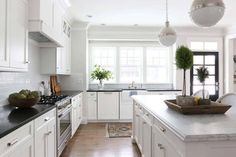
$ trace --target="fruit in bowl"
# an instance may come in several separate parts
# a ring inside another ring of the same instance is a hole
[[[9,95],[8,100],[10,104],[10,105],[21,108],[28,108],[33,106],[39,101],[40,97],[40,95],[38,91],[32,91],[25,89],[21,90],[21,91],[17,93],[13,93]]]

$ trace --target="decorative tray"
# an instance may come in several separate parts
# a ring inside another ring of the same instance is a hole
[[[165,100],[164,102],[166,103],[168,107],[174,110],[183,114],[189,115],[196,114],[224,114],[230,107],[231,109],[231,105],[229,105],[218,103],[211,101],[211,104],[209,105],[194,105],[184,106],[178,105],[176,104],[176,100]]]

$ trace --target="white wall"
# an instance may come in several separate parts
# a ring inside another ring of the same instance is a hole
[[[39,49],[34,41],[29,40],[29,60],[30,62],[29,67],[29,71],[25,73],[9,72],[0,72],[0,103],[1,101],[0,105],[3,105],[8,102],[6,101],[9,94],[13,92],[17,92],[22,89],[38,90],[39,85],[42,80],[47,81],[50,79],[46,76],[44,76],[40,75],[40,62],[39,57],[40,59],[39,53]]]
[[[235,87],[234,82],[233,76],[234,72],[234,69],[233,56],[236,50],[236,46],[234,42],[236,39],[236,27],[231,27],[226,30],[226,33],[224,41],[224,49],[225,53],[224,58],[224,85],[225,83],[224,93],[235,92],[236,92],[236,90],[233,88]]]

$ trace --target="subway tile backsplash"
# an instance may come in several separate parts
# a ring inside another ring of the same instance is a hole
[[[22,89],[38,90],[38,88],[40,84],[41,81],[48,81],[49,79],[49,77],[44,75],[40,75],[40,54],[39,49],[35,43],[32,43],[32,41],[30,41],[29,46],[29,59],[30,61],[29,68],[28,72],[0,72],[0,106],[4,105],[8,103],[7,99],[9,94],[15,92],[17,92]]]

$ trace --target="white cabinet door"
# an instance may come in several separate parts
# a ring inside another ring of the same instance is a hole
[[[47,130],[47,126],[46,124],[41,126],[35,130],[35,148],[38,148],[36,149],[35,150],[35,157],[48,157],[46,156],[47,152],[47,144],[46,135],[48,128]]]
[[[97,120],[97,93],[95,92],[88,92],[87,95],[87,116],[88,120]]]
[[[47,157],[56,157],[57,153],[57,143],[56,138],[57,140],[56,124],[56,120],[54,117],[48,124],[47,140]]]
[[[140,115],[137,113],[135,113],[134,126],[134,137],[137,143],[139,143],[139,140],[138,142],[139,139],[138,140],[139,135],[139,121]]]
[[[119,92],[98,92],[98,120],[118,120],[119,118]]]
[[[23,69],[27,69],[28,65],[28,14],[28,4],[26,0],[8,0],[8,45],[7,43],[9,54],[10,52],[10,67],[14,68]]]
[[[181,157],[183,156],[179,154],[177,150],[175,150],[175,149],[168,141],[164,136],[162,132],[158,129],[154,127],[152,130],[152,156],[163,157]]]
[[[66,74],[70,74],[71,72],[71,38],[67,37],[66,40],[66,48],[65,46],[66,52],[66,68],[65,66],[66,70]]]
[[[53,28],[53,21],[54,5],[54,0],[40,0],[40,5],[39,7],[40,11],[40,15],[41,19],[48,27]]]
[[[142,138],[142,148],[143,156],[146,157],[151,157],[152,151],[151,153],[152,149],[151,150],[152,142],[152,138],[151,136],[152,132],[152,128],[150,123],[144,119],[143,118],[142,135],[143,133]]]
[[[77,129],[77,108],[78,108],[76,100],[74,100],[76,99],[72,100],[72,112],[71,116],[72,130],[72,136],[73,136]]]
[[[83,100],[82,93],[78,95],[77,105],[78,103],[77,107],[78,105],[77,111],[77,115],[76,113],[77,118],[76,116],[77,122],[77,128],[78,128],[82,121],[82,104]]]
[[[123,91],[121,94],[120,110],[120,119],[125,120],[132,120],[133,116],[133,101],[131,97],[130,96],[130,91]]]
[[[3,67],[9,67],[9,54],[6,48],[6,30],[7,32],[6,28],[7,20],[6,22],[7,18],[7,0],[1,0],[0,3],[0,15],[1,13],[0,20],[0,66]]]
[[[56,127],[55,110],[53,110],[43,115],[35,120],[35,141],[34,139],[35,147],[35,157],[56,157],[57,152],[57,145],[56,138],[57,136]]]

